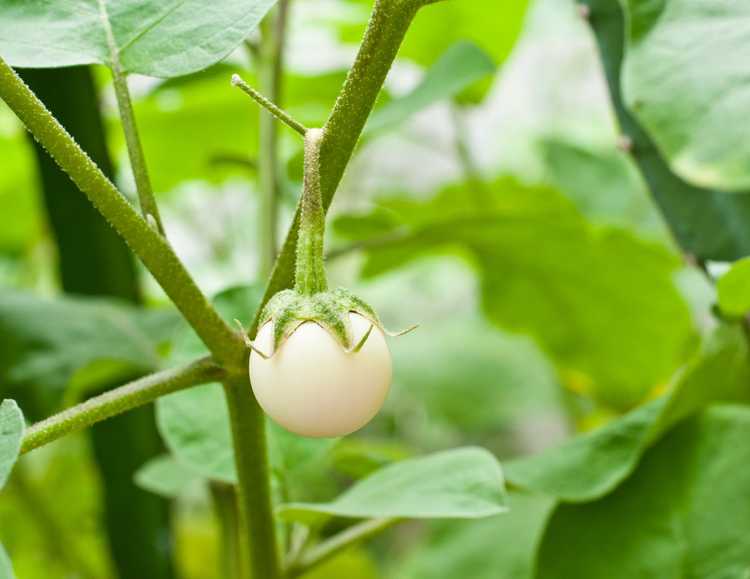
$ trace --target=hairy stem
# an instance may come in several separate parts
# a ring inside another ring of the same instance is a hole
[[[215,364],[211,358],[203,358],[186,365],[149,375],[90,399],[39,422],[26,430],[19,453],[23,454],[54,441],[70,433],[82,430],[94,424],[151,402],[160,397],[173,392],[204,383],[219,380],[225,376],[225,372]]]
[[[296,120],[288,113],[275,104],[275,103],[247,84],[238,74],[234,74],[231,79],[232,85],[239,88],[248,95],[277,119],[287,125],[301,135],[304,135],[307,130],[307,128]]]
[[[144,155],[138,131],[126,78],[117,68],[112,68],[113,83],[120,116],[122,123],[127,148],[142,212],[147,221],[153,220],[154,225],[160,234],[165,235],[163,224],[155,198]]]
[[[405,35],[418,9],[427,2],[420,0],[376,0],[363,41],[332,111],[325,125],[320,154],[322,200],[324,211],[329,207],[338,185]],[[294,280],[296,245],[301,210],[298,205],[294,220],[275,265],[263,299],[264,304],[278,291],[292,286]],[[258,331],[259,313],[250,330],[251,335]]]
[[[291,565],[287,573],[287,577],[296,577],[301,575],[328,560],[342,551],[352,546],[368,539],[382,532],[397,523],[400,519],[392,518],[379,518],[366,520],[350,527],[304,552],[300,558]]]
[[[320,189],[320,147],[324,133],[321,129],[310,129],[305,136],[303,192],[300,205],[301,209],[300,225],[297,243],[295,278],[295,290],[302,295],[311,295],[328,289],[323,257],[325,218]]]
[[[267,447],[264,415],[251,390],[247,375],[224,383],[224,389],[231,425],[238,484],[238,504],[240,515],[240,537],[242,554],[250,557],[246,565],[251,571],[252,579],[279,579],[282,575],[274,517],[270,482],[271,476]]]
[[[35,139],[43,146],[99,211],[123,238],[157,280],[166,293],[217,359],[228,366],[236,368],[241,366],[246,356],[245,348],[241,338],[224,322],[199,289],[167,241],[138,214],[117,189],[10,67],[0,57],[0,96],[26,126]]]

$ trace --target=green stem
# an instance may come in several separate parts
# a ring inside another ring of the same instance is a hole
[[[125,240],[151,273],[209,349],[219,361],[233,368],[241,368],[247,355],[241,337],[226,324],[199,289],[167,241],[142,218],[81,148],[11,68],[0,57],[0,96],[20,119],[35,138],[49,153],[101,213]]]
[[[129,91],[125,75],[119,71],[119,65],[112,68],[114,90],[122,123],[125,139],[142,213],[148,222],[152,222],[160,234],[165,234],[163,225],[152,187],[137,127]]]
[[[220,543],[219,547],[222,554],[221,576],[227,579],[245,579],[246,571],[242,566],[243,559],[240,542],[240,529],[237,505],[237,494],[234,486],[213,480],[209,486],[220,531],[219,537]]]
[[[287,573],[289,578],[300,576],[333,557],[345,549],[364,541],[382,532],[397,523],[400,519],[392,518],[379,518],[366,520],[350,527],[304,552],[298,561],[292,563]]]
[[[298,293],[309,296],[327,290],[327,284],[323,254],[324,249],[325,215],[322,203],[320,184],[320,148],[324,133],[322,129],[309,129],[305,137],[304,152],[304,174],[299,233],[297,243],[295,278],[295,288]]]
[[[230,418],[238,483],[237,491],[240,516],[240,537],[243,553],[250,557],[247,565],[253,579],[278,579],[282,576],[277,537],[274,521],[271,488],[271,475],[267,447],[264,415],[251,390],[247,376],[225,382],[224,389]]]
[[[320,153],[322,203],[324,210],[328,208],[357,142],[407,30],[419,8],[428,2],[421,0],[376,0],[364,38],[354,62],[325,126]],[[280,290],[291,287],[294,281],[296,248],[301,209],[298,205],[294,220],[275,265],[263,300],[264,304]],[[257,331],[260,320],[258,313],[250,330],[251,336]]]
[[[226,373],[209,358],[203,358],[186,365],[149,375],[95,397],[52,416],[30,427],[25,433],[19,453],[23,454],[54,441],[70,433],[82,430],[94,424],[151,402],[164,395],[193,386],[222,379]]]
[[[231,80],[231,84],[239,88],[248,95],[277,119],[282,122],[301,135],[304,135],[307,130],[307,128],[296,120],[287,112],[282,109],[269,99],[246,83],[238,74],[233,74]]]

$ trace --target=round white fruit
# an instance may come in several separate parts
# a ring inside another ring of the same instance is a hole
[[[251,352],[249,367],[252,387],[258,402],[267,414],[286,429],[301,435],[313,437],[330,437],[346,435],[363,427],[377,414],[386,399],[392,378],[392,367],[390,353],[382,331],[375,326],[359,352],[347,352],[329,332],[315,322],[303,322],[273,353],[273,322],[268,322],[260,330],[254,344],[260,351],[273,354],[266,360],[255,351]],[[359,314],[349,313],[355,345],[371,327],[371,322]]]

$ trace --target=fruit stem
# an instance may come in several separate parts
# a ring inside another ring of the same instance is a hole
[[[297,241],[297,247],[295,277],[295,290],[302,295],[311,295],[324,291],[328,288],[324,264],[324,249],[325,215],[322,202],[320,179],[320,146],[325,132],[321,129],[309,129],[305,135],[304,154],[304,174],[299,235]]]

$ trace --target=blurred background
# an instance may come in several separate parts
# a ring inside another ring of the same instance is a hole
[[[663,392],[673,372],[688,358],[709,326],[713,289],[683,262],[628,156],[619,147],[609,97],[592,36],[572,1],[484,2],[481,14],[472,2],[427,8],[416,20],[334,202],[327,239],[331,285],[348,285],[375,306],[390,329],[420,323],[419,330],[392,342],[396,378],[386,408],[365,430],[343,440],[321,442],[295,457],[278,489],[290,498],[323,500],[375,468],[399,458],[461,445],[483,445],[504,461],[545,448],[608,421]],[[194,339],[178,321],[159,288],[37,151],[12,113],[0,105],[0,378],[3,396],[18,398],[29,419],[38,419],[70,403],[198,349]],[[151,409],[145,409],[44,448],[21,460],[0,501],[0,536],[20,578],[221,578],[218,547],[222,530],[214,514],[227,485],[186,470],[166,455]],[[260,290],[264,256],[258,251],[260,115],[254,104],[228,83],[237,70],[254,86],[260,85],[262,40],[254,37],[223,62],[197,74],[166,81],[136,76],[129,78],[144,148],[170,241],[203,288],[247,324]],[[309,577],[374,579],[521,578],[529,576],[529,548],[549,504],[519,498],[514,519],[403,524],[370,544],[346,552]],[[362,33],[372,3],[358,0],[291,0],[278,101],[307,126],[321,126],[334,101]],[[23,72],[24,77],[129,195],[135,193],[108,73],[96,67]],[[279,128],[279,236],[285,235],[301,185],[301,141],[295,133]],[[476,231],[451,221],[478,202],[492,205],[508,217],[495,231]],[[169,418],[169,404],[158,409],[160,429]],[[66,298],[64,293],[115,298]]]

